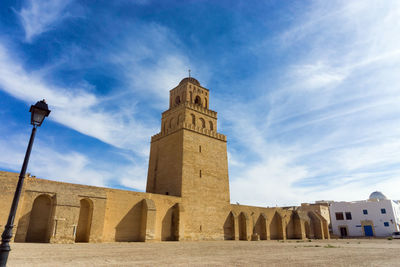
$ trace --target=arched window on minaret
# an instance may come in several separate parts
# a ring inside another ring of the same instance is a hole
[[[175,104],[178,105],[180,104],[181,100],[180,101],[180,96],[177,96],[175,99]]]
[[[193,103],[193,94],[191,90],[190,93],[190,103]]]
[[[198,105],[201,105],[201,98],[198,96],[196,96],[195,101],[194,103]]]
[[[192,120],[192,124],[195,125],[196,125],[196,119],[194,114],[191,114]]]
[[[209,121],[209,126],[211,131],[213,131],[213,125],[212,121]]]
[[[200,118],[200,120],[202,128],[205,128],[205,120],[202,118]]]
[[[207,108],[207,98],[205,98],[205,103],[204,107]]]

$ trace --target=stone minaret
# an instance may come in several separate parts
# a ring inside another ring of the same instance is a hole
[[[219,213],[224,214],[229,205],[229,185],[227,155],[226,136],[217,132],[217,112],[209,110],[209,90],[201,86],[196,79],[189,77],[183,79],[176,87],[170,90],[169,109],[162,113],[161,132],[152,136],[146,192],[182,197],[182,204],[186,211],[186,215],[192,218],[185,227],[190,228],[190,232],[198,233],[197,239],[202,237],[200,233],[218,231],[214,234],[218,240],[222,224],[215,216],[220,217]],[[215,221],[211,224],[208,220]],[[193,236],[186,239],[196,238]]]

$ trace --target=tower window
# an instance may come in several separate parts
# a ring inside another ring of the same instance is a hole
[[[210,130],[213,131],[213,124],[210,120],[209,122]]]
[[[202,171],[200,169],[199,173],[200,179],[202,176]]]
[[[201,105],[201,98],[198,96],[196,96],[195,100],[195,104],[200,105]]]
[[[175,99],[175,104],[178,105],[180,104],[181,100],[180,101],[180,96],[177,96]]]
[[[201,127],[204,128],[205,128],[205,120],[202,118],[200,118],[201,123]]]
[[[192,124],[195,125],[196,125],[196,121],[195,116],[194,114],[191,114],[192,120]]]
[[[199,147],[199,151],[201,154],[201,144]]]

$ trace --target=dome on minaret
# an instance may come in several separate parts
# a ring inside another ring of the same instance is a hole
[[[182,79],[180,83],[178,84],[180,85],[187,82],[190,82],[196,85],[201,86],[198,80],[192,77],[187,77],[183,79]]]
[[[369,197],[370,200],[386,200],[387,198],[382,192],[376,191],[374,192],[372,192]]]

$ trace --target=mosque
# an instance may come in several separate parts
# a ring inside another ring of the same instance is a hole
[[[230,203],[226,136],[217,131],[217,112],[209,109],[210,91],[204,87],[194,77],[186,77],[170,92],[169,109],[162,113],[160,132],[151,137],[151,143],[146,192],[139,192],[66,183],[31,177],[26,177],[15,220],[14,235],[14,242],[49,242],[54,243],[99,242],[164,241],[207,240],[274,240],[317,238],[322,239],[329,238],[328,220],[317,209],[306,205],[299,207],[273,208],[249,206]],[[18,173],[0,172],[0,227],[4,228],[18,179]]]

